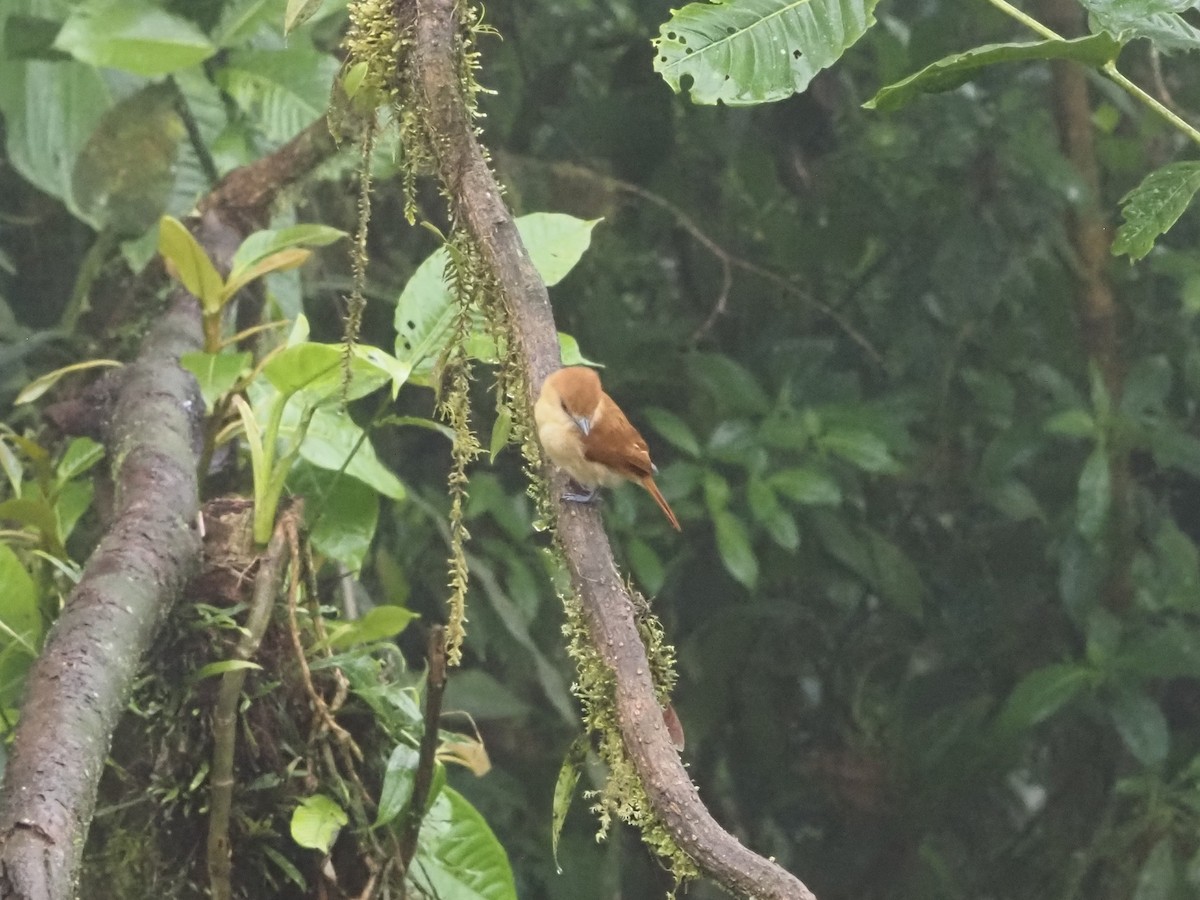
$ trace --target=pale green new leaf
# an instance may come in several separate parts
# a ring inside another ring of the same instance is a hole
[[[1112,248],[1113,255],[1127,254],[1133,262],[1146,256],[1153,247],[1157,237],[1170,229],[1185,211],[1200,187],[1200,161],[1185,161],[1170,164],[1151,173],[1121,200],[1124,222],[1118,229]]]
[[[163,216],[159,224],[159,239],[158,248],[161,255],[172,263],[179,278],[185,288],[200,300],[202,307],[207,314],[213,314],[219,311],[224,289],[224,282],[204,249],[180,221],[170,216]]]
[[[291,819],[290,830],[293,840],[302,847],[328,852],[342,827],[349,821],[347,814],[335,801],[327,796],[319,794],[304,799],[294,811]]]
[[[1110,36],[1104,33],[1071,40],[1053,40],[985,45],[938,60],[905,79],[882,88],[863,106],[870,109],[892,110],[902,107],[920,95],[948,91],[973,79],[981,69],[994,63],[1055,59],[1070,59],[1088,66],[1099,67],[1115,59],[1121,45]]]
[[[20,392],[13,402],[17,405],[32,402],[42,396],[64,377],[72,373],[98,367],[118,367],[122,365],[121,361],[106,359],[95,359],[69,365],[44,374],[28,384]]]
[[[701,104],[749,105],[782,99],[804,90],[817,73],[833,63],[875,23],[873,12],[878,0],[724,0],[708,3],[691,3],[673,13],[654,42],[656,52],[654,67],[678,94],[690,79],[691,101]]]

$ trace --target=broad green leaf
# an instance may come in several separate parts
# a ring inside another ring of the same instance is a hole
[[[405,487],[395,475],[380,462],[369,439],[360,441],[362,431],[342,408],[322,407],[315,412],[310,423],[306,438],[301,445],[300,454],[308,462],[325,469],[340,470],[349,458],[344,474],[358,479],[391,499],[400,500],[406,496]],[[300,414],[292,409],[297,404],[291,403],[284,417],[284,431],[289,439],[293,438]]]
[[[222,301],[226,302],[245,286],[255,280],[273,272],[286,272],[301,266],[311,257],[311,251],[303,248],[290,248],[275,253],[261,259],[244,269],[232,274],[224,286]]]
[[[1078,484],[1077,527],[1081,534],[1090,538],[1097,538],[1107,521],[1111,500],[1110,470],[1107,455],[1102,445],[1097,445],[1090,454],[1080,474]]]
[[[753,475],[747,484],[747,495],[749,506],[754,517],[777,545],[792,552],[799,547],[800,537],[794,518],[780,504],[774,490],[769,483]]]
[[[1174,896],[1175,882],[1175,866],[1171,837],[1166,837],[1159,841],[1148,854],[1140,869],[1131,900],[1170,900]]]
[[[32,402],[42,396],[67,375],[93,368],[118,367],[123,365],[120,361],[107,359],[96,359],[73,364],[54,370],[39,377],[25,386],[13,401],[15,405]]]
[[[374,606],[362,619],[340,623],[329,633],[329,645],[335,649],[341,649],[360,644],[372,643],[390,638],[402,632],[419,614],[401,606],[389,605]]]
[[[497,456],[508,443],[512,427],[512,415],[510,410],[506,407],[500,410],[493,425],[489,446],[489,452],[490,462],[494,463]]]
[[[96,66],[114,68],[147,77],[159,76],[192,66],[212,56],[217,49],[192,22],[141,0],[87,0],[75,7],[56,38],[54,46],[81,61]]]
[[[224,289],[224,282],[204,249],[185,226],[178,220],[170,216],[163,216],[159,223],[159,252],[174,268],[175,272],[186,289],[198,298],[206,314],[214,314],[219,311]]]
[[[559,283],[575,266],[589,247],[592,230],[601,219],[583,220],[562,213],[532,213],[519,217],[516,221],[518,231],[534,265],[543,281],[548,287]]]
[[[262,373],[277,390],[286,395],[290,395],[300,390],[308,389],[321,379],[337,372],[341,364],[342,349],[334,345],[307,342],[286,347],[272,356],[262,368]]]
[[[346,232],[330,226],[307,223],[276,229],[260,230],[249,235],[238,247],[231,265],[231,280],[264,259],[284,250],[301,247],[309,248],[327,246],[347,236]]]
[[[20,175],[45,192],[64,201],[74,215],[87,220],[75,203],[71,186],[76,160],[98,123],[112,103],[112,89],[96,69],[78,62],[52,62],[40,60],[13,62],[0,54],[0,113],[3,117],[8,160]]]
[[[56,467],[56,475],[59,485],[67,482],[87,472],[104,457],[105,449],[103,445],[88,437],[80,437],[71,440]]]
[[[91,479],[77,479],[63,484],[58,488],[55,504],[55,511],[58,521],[58,534],[62,541],[67,541],[78,521],[91,505],[95,490]]]
[[[1200,49],[1200,30],[1183,19],[1180,13],[1196,7],[1195,0],[1080,0],[1090,14],[1090,22],[1093,31],[1105,30],[1123,43],[1140,38],[1148,39],[1158,51],[1190,51]]]
[[[232,51],[217,75],[218,83],[270,142],[279,143],[289,140],[324,114],[328,106],[331,86],[339,68],[339,63],[333,56],[321,53],[301,43],[281,50],[252,49]]]
[[[230,0],[222,5],[220,18],[212,34],[214,42],[221,48],[231,48],[246,44],[264,25],[271,24],[277,27],[279,10],[279,0]]]
[[[1044,430],[1051,434],[1072,437],[1095,437],[1097,432],[1097,424],[1090,412],[1080,408],[1073,408],[1058,413],[1050,417],[1043,426]]]
[[[309,20],[320,8],[323,0],[288,0],[284,18],[283,29],[284,35],[289,33]]]
[[[1047,719],[1089,686],[1095,677],[1091,669],[1071,663],[1060,663],[1051,665],[1031,672],[1018,683],[1006,701],[997,719],[997,727],[1002,734],[1011,735],[1023,732]]]
[[[585,762],[590,743],[586,735],[578,735],[571,744],[560,768],[555,785],[552,806],[552,830],[551,834],[552,856],[558,873],[562,875],[562,868],[558,860],[557,853],[560,835],[572,802],[575,790]]]
[[[1170,741],[1168,724],[1158,704],[1139,689],[1120,687],[1113,694],[1108,706],[1118,732],[1129,750],[1141,764],[1154,767],[1167,757]]]
[[[289,395],[303,390],[306,403],[318,403],[335,397],[342,398],[344,389],[344,347],[337,345],[306,342],[289,346],[273,355],[263,368],[263,374],[277,390]],[[360,398],[391,382],[394,397],[408,372],[390,355],[374,347],[359,345],[354,348],[351,361],[351,382],[345,399],[352,400]]]
[[[53,43],[62,26],[61,20],[34,15],[28,15],[14,12],[9,14],[4,22],[3,43],[0,52],[9,61],[24,61],[37,59],[55,61],[66,60],[72,58],[67,54],[53,49]]]
[[[1124,221],[1118,229],[1112,247],[1113,255],[1126,254],[1132,262],[1141,259],[1151,251],[1158,236],[1169,230],[1182,215],[1200,188],[1200,161],[1186,161],[1169,164],[1151,173],[1121,200]]]
[[[685,365],[691,378],[705,388],[715,402],[719,413],[730,413],[741,416],[766,414],[770,407],[770,401],[760,385],[745,367],[728,356],[717,353],[692,353],[685,358]]]
[[[163,213],[175,179],[176,158],[186,131],[176,108],[177,91],[168,84],[151,84],[128,96],[106,111],[78,157],[72,175],[72,191],[76,204],[90,222],[113,229],[120,235],[140,235],[155,224]]]
[[[6,544],[0,543],[0,627],[0,648],[14,641],[30,659],[36,655],[42,632],[42,621],[38,606],[38,594],[34,581],[14,551]]]
[[[842,493],[838,483],[825,474],[815,470],[801,467],[795,467],[782,470],[770,475],[768,481],[775,490],[792,500],[803,505],[839,505],[842,501]]]
[[[697,457],[701,455],[701,447],[692,429],[678,416],[668,410],[657,407],[651,407],[644,410],[642,414],[655,430],[659,432],[668,442],[690,456]]]
[[[423,822],[418,853],[411,871],[413,880],[429,895],[450,900],[518,900],[511,867],[503,847],[478,811],[457,792],[445,786]]]
[[[395,819],[410,801],[412,793],[415,774],[419,759],[418,750],[403,743],[398,743],[389,758],[384,775],[375,823],[376,827],[387,824]]]
[[[558,337],[561,363],[564,367],[569,366],[584,365],[603,368],[601,364],[585,358],[582,354],[577,339],[567,333],[559,332]]]
[[[823,450],[841,457],[856,467],[868,472],[877,473],[896,473],[902,468],[892,455],[886,442],[874,432],[859,428],[834,426],[818,437],[818,444]]]
[[[361,568],[376,531],[379,512],[378,493],[358,479],[299,462],[288,477],[288,490],[306,497],[305,517],[314,547],[322,554],[338,561],[350,571],[357,573]]]
[[[864,106],[869,109],[892,110],[902,107],[921,94],[949,91],[973,79],[984,67],[997,63],[1035,60],[1068,59],[1093,67],[1099,67],[1115,59],[1121,45],[1106,33],[1068,40],[1047,40],[1023,43],[989,44],[943,58],[905,79],[882,88]]]
[[[451,329],[457,310],[456,301],[445,279],[449,257],[443,246],[423,261],[408,281],[397,302],[393,323],[397,333],[395,356],[412,368],[420,381],[425,381],[437,357],[450,339]],[[551,284],[559,280],[576,264],[589,243],[591,230],[595,223],[560,214],[536,213],[516,219],[518,230],[535,266],[546,283]],[[574,339],[560,334],[560,346],[564,364],[586,364]],[[495,351],[482,319],[478,318],[473,327],[474,337],[487,339],[475,349],[487,348],[486,353],[494,356]]]
[[[665,569],[660,556],[648,543],[636,538],[631,538],[626,546],[631,566],[641,588],[649,595],[654,595],[660,590],[665,580]]]
[[[216,353],[194,352],[185,354],[180,357],[180,365],[195,376],[209,413],[213,411],[215,402],[229,392],[247,370],[252,360],[251,352],[233,353]]]
[[[719,2],[691,3],[673,12],[654,41],[656,55],[653,66],[676,93],[681,92],[685,77],[691,81],[690,96],[695,104],[749,105],[782,99],[804,90],[817,73],[832,64],[874,24],[874,0],[723,0]]]
[[[740,583],[748,589],[753,590],[756,586],[759,572],[757,560],[745,525],[736,515],[724,510],[713,512],[713,518],[718,552],[727,571]]]
[[[329,852],[340,830],[349,820],[345,811],[331,797],[320,794],[305,798],[295,809],[291,818],[290,831],[292,838],[299,846],[324,852]]]

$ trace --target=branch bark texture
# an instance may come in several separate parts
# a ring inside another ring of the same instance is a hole
[[[123,372],[106,440],[116,491],[113,523],[89,560],[28,677],[27,690],[0,794],[0,897],[45,900],[74,897],[75,879],[113,729],[123,710],[141,660],[198,560],[199,540],[195,525],[198,506],[196,467],[200,418],[205,408],[193,377],[178,366],[179,354],[200,348],[200,320],[194,301],[186,297],[169,311],[146,337],[139,358]]]
[[[709,876],[736,895],[771,900],[816,900],[799,880],[774,863],[748,850],[713,819],[684,769],[667,732],[636,623],[633,602],[622,584],[599,513],[593,507],[559,504],[558,531],[593,644],[615,675],[617,716],[626,749],[640,777],[652,808],[678,845]],[[468,230],[498,288],[513,325],[515,346],[526,369],[530,411],[545,377],[560,366],[557,334],[547,292],[527,253],[479,145],[461,90],[456,59],[459,36],[454,0],[414,0],[416,15],[416,38],[410,59],[440,177],[450,196],[454,216]]]

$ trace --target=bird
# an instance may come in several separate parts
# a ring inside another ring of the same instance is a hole
[[[538,437],[550,460],[570,477],[581,490],[568,489],[563,498],[585,504],[594,498],[599,487],[609,487],[626,480],[638,483],[649,492],[676,531],[682,531],[678,520],[652,478],[658,470],[651,460],[647,443],[610,396],[604,392],[597,372],[585,366],[572,366],[559,369],[546,378],[534,409]]]

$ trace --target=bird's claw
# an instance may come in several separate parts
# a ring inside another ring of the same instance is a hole
[[[598,493],[598,488],[594,488],[586,490],[572,480],[562,495],[564,500],[585,504],[593,503]]]

